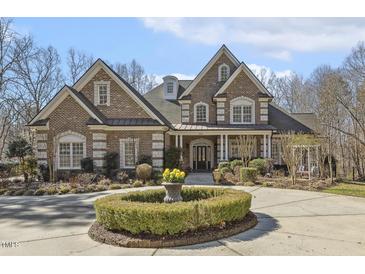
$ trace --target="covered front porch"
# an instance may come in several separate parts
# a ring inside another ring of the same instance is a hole
[[[170,146],[174,146],[181,149],[181,160],[184,168],[194,171],[209,171],[215,168],[219,162],[240,158],[239,145],[237,141],[237,137],[243,135],[254,136],[254,148],[252,154],[252,158],[272,158],[272,139],[273,135],[271,130],[264,130],[240,131],[236,130],[234,131],[173,131],[168,133]]]

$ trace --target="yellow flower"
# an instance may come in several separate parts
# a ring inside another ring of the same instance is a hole
[[[185,172],[183,170],[181,173],[181,177],[184,178],[185,176]]]

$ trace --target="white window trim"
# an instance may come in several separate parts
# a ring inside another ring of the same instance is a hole
[[[86,157],[86,137],[78,133],[70,131],[68,131],[59,135],[57,139],[57,168],[60,170],[80,170],[81,168],[81,164],[80,167],[73,167],[72,146],[73,143],[82,143],[83,145],[83,155],[82,159]],[[66,143],[70,144],[70,166],[68,167],[61,167],[60,164],[60,144],[62,143]]]
[[[223,81],[227,81],[229,79],[230,75],[230,67],[226,64],[224,63],[222,64],[218,67],[218,80],[219,82],[222,81],[222,77],[221,72],[222,67],[226,67],[227,69],[227,79]]]
[[[135,167],[135,165],[131,166],[126,166],[125,163],[125,145],[127,142],[131,142],[134,141],[135,143],[135,159],[136,163],[138,161],[139,149],[139,138],[123,138],[125,139],[120,139],[120,168],[127,169],[134,169]]]
[[[110,106],[110,81],[95,81],[94,84],[94,105],[103,105]],[[97,87],[100,85],[107,85],[107,104],[100,104],[99,88]]]
[[[249,98],[242,96],[231,100],[230,105],[230,123],[233,124],[255,124],[255,101]],[[236,106],[242,106],[240,105],[247,106],[251,106],[251,121],[249,122],[233,122],[233,107]]]
[[[208,123],[209,119],[209,105],[207,103],[201,102],[199,102],[194,105],[194,123],[197,123],[197,107],[201,105],[205,106],[206,108],[206,116],[205,123]],[[200,121],[199,123],[201,123]],[[204,123],[203,121],[202,123]]]

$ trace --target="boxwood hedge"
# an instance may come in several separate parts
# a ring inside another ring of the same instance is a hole
[[[251,194],[239,190],[215,188],[183,188],[182,195],[184,201],[171,204],[162,203],[166,192],[162,189],[142,191],[111,195],[96,200],[94,205],[96,212],[96,218],[98,223],[102,225],[107,229],[114,231],[127,231],[133,234],[139,234],[143,233],[159,235],[172,235],[217,225],[221,225],[227,222],[239,220],[243,219],[249,211],[251,204]]]

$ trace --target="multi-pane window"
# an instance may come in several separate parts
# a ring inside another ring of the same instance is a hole
[[[135,143],[132,141],[130,141],[125,143],[125,166],[134,166],[136,162],[135,157]]]
[[[59,146],[59,166],[62,168],[67,168],[71,167],[71,152],[70,143],[60,143]]]
[[[249,124],[254,123],[254,101],[250,99],[246,98],[237,98],[231,101],[231,123],[236,124]]]
[[[224,67],[223,65],[220,69],[220,80],[222,81],[226,81],[228,78],[228,73],[229,75],[228,68],[228,67],[224,65]]]
[[[99,84],[98,86],[99,102],[100,105],[106,105],[108,102],[108,88],[107,84]]]
[[[167,85],[167,93],[169,94],[173,93],[174,89],[174,83],[172,82],[168,82]]]
[[[139,142],[138,138],[130,138],[126,139],[122,139],[121,142],[121,167],[124,168],[134,168],[138,160],[138,150]]]
[[[83,158],[84,154],[84,143],[60,143],[59,146],[59,167],[62,168],[80,168],[81,166],[81,159]]]
[[[196,122],[207,122],[207,109],[206,105],[204,105],[200,104],[202,105],[197,105],[196,108]]]

